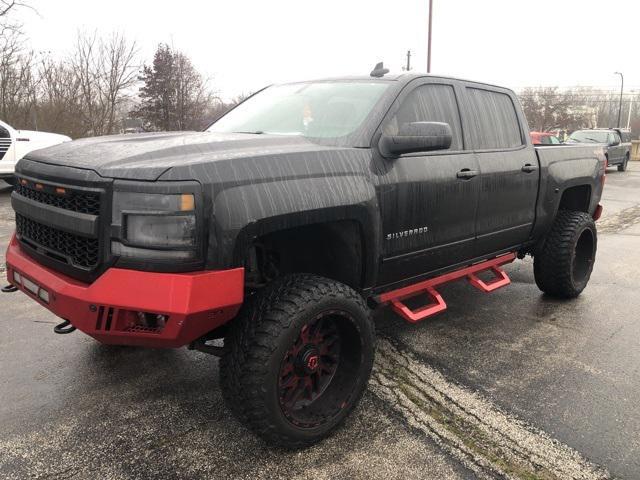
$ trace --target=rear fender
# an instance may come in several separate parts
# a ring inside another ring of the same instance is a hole
[[[540,195],[536,213],[537,219],[533,234],[533,238],[539,238],[548,232],[558,211],[563,194],[570,188],[578,186],[589,186],[590,195],[588,213],[593,215],[597,206],[602,193],[605,164],[604,151],[600,148],[572,148],[561,147],[538,150],[541,166],[541,174]],[[576,156],[567,158],[566,151],[574,151]]]

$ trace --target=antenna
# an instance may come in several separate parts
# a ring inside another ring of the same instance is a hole
[[[387,73],[389,73],[389,69],[385,68],[384,69],[383,62],[379,62],[370,73],[370,76],[378,78],[382,77]]]

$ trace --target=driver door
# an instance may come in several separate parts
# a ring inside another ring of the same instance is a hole
[[[446,150],[406,154],[392,159],[378,158],[375,170],[376,191],[382,215],[382,243],[383,257],[380,266],[378,284],[382,285],[422,275],[473,258],[475,242],[475,223],[480,181],[478,161],[473,153],[464,149],[461,120],[454,84],[435,79],[421,79],[406,87],[383,122],[382,134],[395,134],[403,123],[425,121],[446,122],[451,128],[453,136],[451,147]]]

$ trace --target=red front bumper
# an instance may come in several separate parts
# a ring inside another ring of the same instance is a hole
[[[244,270],[240,268],[221,271],[205,271],[193,273],[157,273],[113,268],[109,269],[91,284],[83,283],[41,265],[24,253],[14,235],[9,245],[6,256],[8,281],[60,317],[69,320],[73,326],[104,343],[153,347],[180,347],[186,345],[210,331],[226,323],[236,315],[243,301]],[[48,292],[50,302],[46,302],[14,280],[14,271]],[[141,322],[139,313],[163,315],[166,320],[151,327]]]

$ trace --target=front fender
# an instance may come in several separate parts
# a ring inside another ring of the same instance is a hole
[[[223,190],[213,200],[213,217],[215,224],[210,230],[210,261],[218,268],[225,268],[239,264],[248,248],[256,237],[269,233],[305,225],[346,220],[356,221],[361,228],[364,257],[365,286],[371,285],[377,272],[375,259],[378,258],[380,247],[380,216],[374,187],[364,176],[346,175],[272,181],[236,186]]]

